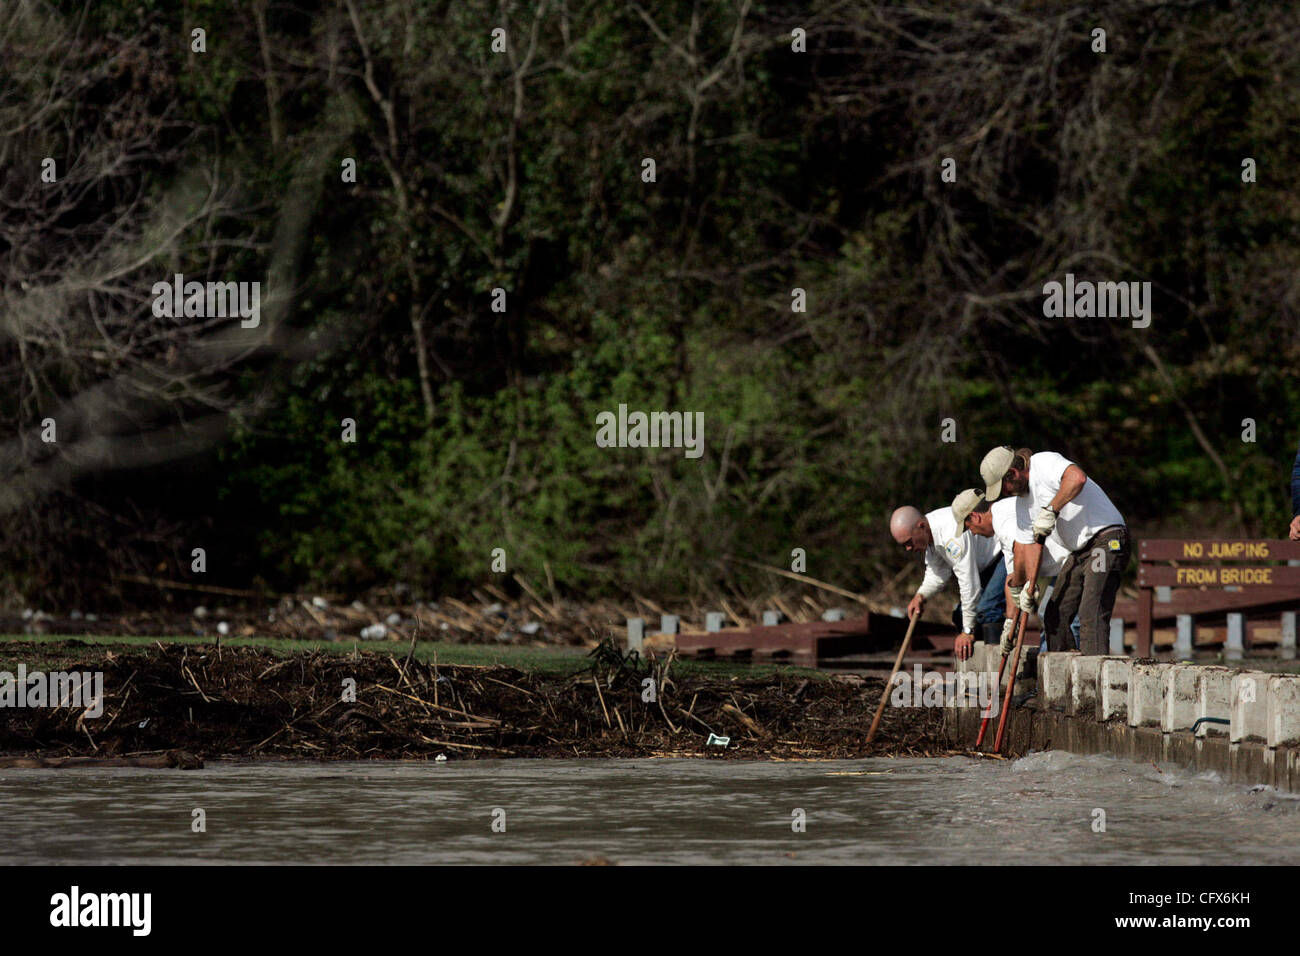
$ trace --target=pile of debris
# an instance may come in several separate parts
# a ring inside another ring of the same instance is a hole
[[[434,602],[412,600],[405,591],[386,589],[352,601],[337,595],[297,595],[261,600],[227,589],[203,588],[205,601],[176,608],[177,601],[162,602],[162,608],[121,614],[55,613],[29,608],[0,614],[0,633],[105,636],[286,638],[325,642],[438,640],[460,643],[593,646],[605,637],[626,634],[628,619],[643,618],[648,635],[656,632],[664,615],[676,615],[682,632],[704,631],[709,613],[724,617],[728,626],[745,628],[762,621],[765,613],[778,611],[786,621],[801,623],[820,620],[829,607],[847,608],[850,616],[860,613],[860,606],[837,598],[828,603],[809,596],[772,595],[750,601],[720,598],[706,603],[693,602],[669,610],[640,595],[625,601],[576,602],[544,598],[529,587],[517,598],[490,584],[473,590],[466,601],[446,597]],[[669,638],[657,646],[672,646]]]
[[[53,758],[70,756],[131,757],[182,750],[203,759],[262,757],[292,759],[680,756],[805,759],[897,754],[928,756],[945,752],[938,709],[889,708],[872,747],[863,744],[884,682],[856,677],[812,678],[778,674],[760,678],[722,678],[673,673],[673,657],[649,660],[622,654],[607,640],[592,652],[590,663],[567,675],[529,673],[505,666],[439,666],[400,656],[316,653],[279,657],[259,649],[161,644],[124,655],[64,641],[61,646],[4,643],[6,661],[56,651],[75,659],[67,669],[103,672],[102,699],[96,707],[15,708],[0,726],[0,754]]]

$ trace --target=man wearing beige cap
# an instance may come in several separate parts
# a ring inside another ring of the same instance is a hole
[[[952,576],[956,575],[961,602],[953,617],[954,625],[962,628],[954,649],[958,659],[965,660],[970,656],[976,633],[986,642],[997,642],[1004,600],[1005,571],[996,542],[975,538],[956,525],[950,508],[939,508],[924,515],[913,506],[902,506],[892,513],[890,523],[891,535],[909,552],[924,551],[925,570],[923,580],[907,609],[909,618],[922,612],[928,599],[937,593]]]
[[[1026,567],[1033,564],[1042,547],[1040,541],[1053,538],[1067,552],[1056,583],[1057,597],[1045,610],[1043,620],[1049,651],[1062,651],[1073,647],[1068,623],[1077,612],[1080,619],[1079,649],[1086,655],[1108,654],[1110,614],[1130,555],[1129,536],[1123,517],[1097,482],[1090,480],[1078,465],[1055,452],[1040,452],[1027,458],[1005,445],[987,453],[979,467],[989,502],[1004,496],[1023,498],[1031,520],[1030,533],[1034,542],[1025,551]]]
[[[1026,553],[1033,540],[1027,506],[1023,498],[1006,496],[991,504],[980,489],[969,489],[957,495],[952,504],[953,517],[960,527],[974,535],[996,540],[1001,550],[1007,575],[1007,600],[1001,636],[1002,655],[1008,655],[1013,647],[1012,621],[1015,609],[1034,610],[1036,590],[1024,587],[1027,574]],[[1053,579],[1058,573],[1068,553],[1053,536],[1045,539],[1039,574]],[[1077,616],[1071,628],[1077,632]]]

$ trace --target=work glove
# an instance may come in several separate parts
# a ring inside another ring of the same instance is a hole
[[[1032,530],[1036,539],[1045,538],[1051,534],[1055,528],[1058,517],[1058,513],[1048,506],[1041,509],[1032,524]]]
[[[1002,656],[1005,657],[1009,655],[1013,652],[1015,643],[1015,620],[1012,618],[1005,618],[1003,624],[1000,643]]]
[[[1036,586],[1033,584],[1027,584],[1022,588],[1013,590],[1018,590],[1017,601],[1017,606],[1021,609],[1022,613],[1033,613],[1036,608]]]

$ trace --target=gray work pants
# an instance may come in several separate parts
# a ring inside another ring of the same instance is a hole
[[[1102,530],[1081,548],[1066,559],[1057,579],[1053,597],[1042,615],[1049,651],[1072,650],[1074,644],[1069,625],[1077,613],[1080,620],[1079,649],[1085,655],[1109,654],[1109,628],[1111,614],[1122,577],[1130,558],[1130,544],[1126,527],[1113,526]]]

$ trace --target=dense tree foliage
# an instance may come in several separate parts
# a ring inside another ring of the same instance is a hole
[[[1002,441],[1065,452],[1102,483],[1139,533],[1212,531],[1283,535],[1296,436],[1300,179],[1300,10],[1285,2],[948,3],[559,0],[222,0],[11,4],[0,27],[0,293],[6,332],[0,351],[8,441],[6,561],[12,591],[105,600],[133,573],[188,578],[191,548],[207,548],[209,583],[351,590],[402,581],[426,593],[453,592],[488,575],[491,550],[505,548],[510,569],[574,595],[635,590],[669,596],[767,583],[734,557],[788,566],[792,547],[807,550],[810,574],[871,591],[904,567],[884,523],[896,503],[934,509],[974,482],[982,452]],[[201,280],[261,280],[263,326],[153,317],[149,289],[176,272]],[[618,407],[703,412],[706,453],[596,446],[596,414]],[[1069,273],[1090,280],[1151,282],[1153,320],[1045,317],[1043,285]],[[54,156],[65,177],[42,184],[41,158]],[[61,422],[57,447],[38,440],[42,420]]]

